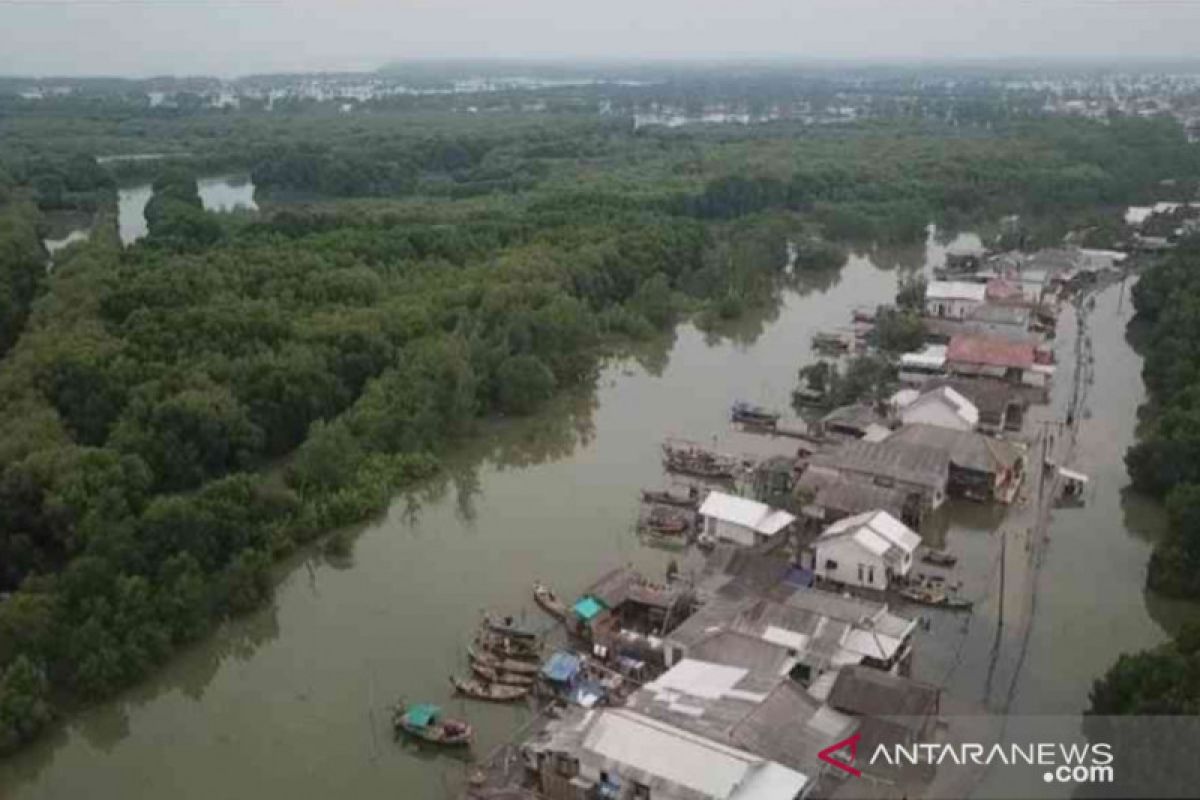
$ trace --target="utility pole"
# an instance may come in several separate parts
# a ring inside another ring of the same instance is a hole
[[[998,622],[998,631],[1003,628],[1004,622],[1005,595],[1006,577],[1006,553],[1007,533],[1003,526],[1000,530],[1001,540],[1000,566],[999,599]]]

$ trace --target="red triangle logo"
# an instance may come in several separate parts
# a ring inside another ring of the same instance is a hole
[[[853,766],[853,762],[856,758],[858,743],[861,737],[861,733],[857,733],[852,736],[836,743],[822,750],[818,754],[819,759],[856,777],[861,776],[861,771]],[[847,748],[849,752],[849,760],[845,761],[832,755],[834,753]]]

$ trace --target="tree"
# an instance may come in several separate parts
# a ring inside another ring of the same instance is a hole
[[[8,752],[31,738],[50,721],[52,715],[48,701],[49,683],[42,668],[26,656],[20,655],[0,674],[0,753]]]
[[[506,413],[517,415],[524,415],[532,412],[553,394],[556,383],[554,374],[537,356],[527,355],[518,355],[506,359],[499,368],[497,376],[499,407]]]

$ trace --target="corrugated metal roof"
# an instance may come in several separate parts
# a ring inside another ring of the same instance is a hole
[[[618,709],[603,712],[594,722],[584,739],[583,748],[617,764],[637,770],[714,798],[746,800],[792,800],[807,783],[807,777],[800,773],[778,765],[790,778],[784,787],[779,775],[763,786],[771,793],[735,794],[741,786],[754,785],[746,779],[768,762],[762,758],[636,713]]]
[[[957,299],[984,302],[986,294],[986,284],[966,281],[933,281],[928,284],[926,291],[926,300],[953,300]]]
[[[841,520],[828,527],[819,537],[823,541],[850,534],[861,545],[877,555],[883,555],[892,545],[912,554],[919,545],[922,539],[917,534],[885,511],[870,511]]]
[[[795,517],[787,512],[773,509],[765,504],[750,499],[715,491],[708,495],[698,512],[703,516],[710,517],[754,530],[768,536],[773,535],[794,521]]]
[[[894,435],[882,442],[850,441],[831,451],[814,455],[809,462],[813,466],[886,478],[909,484],[916,484],[932,489],[943,489],[948,476],[948,459],[944,451],[896,440]]]
[[[947,361],[951,363],[975,364],[1026,369],[1033,365],[1035,348],[1032,342],[1014,341],[1002,338],[958,334],[951,338],[947,353]]]

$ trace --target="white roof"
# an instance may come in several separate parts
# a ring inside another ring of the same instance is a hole
[[[905,408],[915,401],[921,394],[918,389],[910,388],[907,388],[896,391],[889,399],[889,404],[893,407],[899,409]]]
[[[1124,219],[1127,225],[1140,225],[1154,213],[1154,207],[1144,206],[1131,206],[1126,210]]]
[[[719,800],[793,800],[809,781],[805,775],[761,758],[624,709],[605,710],[591,727],[584,740],[584,748],[604,758]]]
[[[914,408],[930,402],[940,402],[950,407],[957,416],[972,427],[978,424],[979,418],[978,408],[969,400],[951,387],[943,386],[925,393],[909,404],[908,408]]]
[[[902,354],[900,358],[900,364],[902,368],[906,366],[931,368],[938,369],[944,367],[948,348],[944,345],[928,345],[920,351]]]
[[[748,528],[768,536],[777,533],[797,518],[785,511],[773,509],[765,504],[738,496],[714,491],[709,494],[698,511],[702,516],[715,518],[725,522]]]
[[[970,300],[982,303],[986,297],[986,284],[966,281],[933,281],[928,284],[926,292],[926,299],[944,300],[957,299]]]
[[[848,517],[829,526],[818,538],[825,540],[850,533],[858,544],[871,552],[882,557],[892,545],[912,554],[922,541],[918,535],[886,511],[876,510]]]
[[[1086,483],[1090,480],[1087,475],[1064,467],[1058,467],[1058,473],[1062,476],[1071,480],[1082,483]]]
[[[679,692],[698,697],[710,699],[718,699],[727,695],[748,673],[747,669],[685,658],[644,688],[657,692]]]

